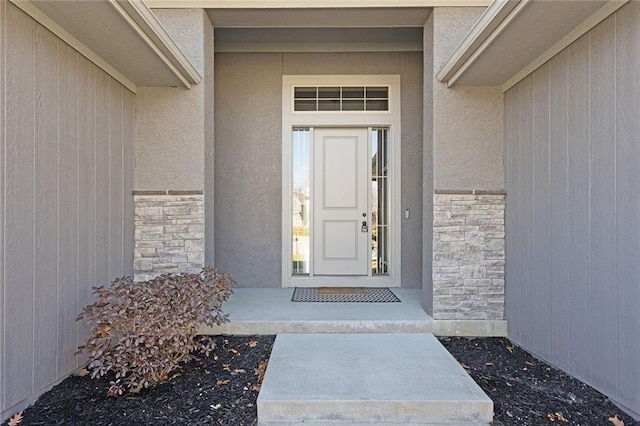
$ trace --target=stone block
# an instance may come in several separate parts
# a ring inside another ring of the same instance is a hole
[[[433,234],[437,241],[438,240],[445,241],[464,241],[465,239],[465,234],[462,232],[437,232]]]
[[[480,265],[473,263],[475,264],[469,265],[464,265],[459,268],[461,278],[473,278],[471,279],[480,278],[486,278],[487,273],[486,268]]]

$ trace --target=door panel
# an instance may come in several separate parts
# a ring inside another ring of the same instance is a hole
[[[368,173],[368,129],[316,129],[314,133],[314,193],[317,194],[314,206],[314,233],[313,237],[314,257],[314,275],[367,275],[369,267],[369,236]],[[367,223],[365,232],[362,231],[362,221]]]

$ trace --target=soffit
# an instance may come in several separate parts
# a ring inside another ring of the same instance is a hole
[[[410,28],[381,28],[219,28],[215,30],[215,52],[360,52],[423,51],[422,27]]]
[[[567,0],[495,0],[451,57],[437,74],[438,79],[452,85],[496,86],[501,84],[505,91],[512,80],[520,75],[525,76],[558,52],[562,48],[573,41],[622,5],[625,1]]]
[[[423,27],[432,9],[427,7],[408,7],[386,8],[379,7],[359,8],[343,8],[292,8],[270,9],[246,8],[224,9],[208,9],[207,12],[215,28],[325,28],[408,27]]]
[[[75,0],[11,0],[15,4],[51,30],[101,67],[118,79],[127,79],[136,86],[189,86],[198,82],[202,78],[166,32],[155,16],[143,2],[126,0],[95,0],[91,1]]]

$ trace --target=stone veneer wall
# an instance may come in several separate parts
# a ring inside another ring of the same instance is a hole
[[[443,191],[437,190],[434,196],[433,253],[433,319],[482,320],[500,320],[504,319],[505,223],[505,193],[501,191]]]
[[[204,266],[204,199],[202,191],[134,191],[135,221],[134,266],[134,281],[144,281],[165,273],[196,272]]]

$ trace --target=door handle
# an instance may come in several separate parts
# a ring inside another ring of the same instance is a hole
[[[361,230],[361,232],[368,232],[368,226],[366,221],[362,221]]]

